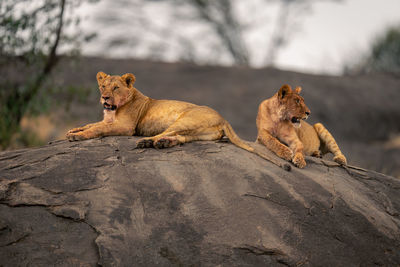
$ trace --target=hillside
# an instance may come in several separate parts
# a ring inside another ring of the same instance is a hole
[[[0,266],[125,266],[296,266],[300,265],[321,266],[369,266],[374,265],[395,266],[400,264],[400,180],[374,172],[352,167],[344,168],[330,161],[308,158],[306,169],[293,168],[288,172],[228,142],[196,142],[164,150],[148,149],[135,149],[136,137],[108,137],[78,142],[59,141],[40,148],[0,152]]]

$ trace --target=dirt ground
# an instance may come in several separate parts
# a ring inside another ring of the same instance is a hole
[[[38,121],[29,119],[24,122],[25,127],[36,128],[39,132],[44,122],[47,131],[39,133],[45,141],[63,138],[67,129],[73,127],[100,120],[102,116],[102,109],[98,102],[99,96],[95,75],[99,70],[111,74],[134,73],[137,79],[134,86],[147,96],[158,99],[176,99],[212,107],[230,122],[237,133],[245,140],[255,140],[257,132],[255,120],[259,103],[272,95],[285,83],[303,88],[302,94],[311,110],[310,123],[322,122],[332,133],[351,165],[355,165],[400,177],[400,78],[392,75],[379,73],[366,75],[337,77],[331,76],[313,75],[284,71],[271,68],[255,69],[244,67],[199,66],[185,63],[165,63],[135,60],[123,60],[92,58],[83,58],[78,61],[63,60],[56,69],[54,79],[57,84],[73,87],[85,87],[89,96],[85,99],[73,98],[66,111],[63,106],[56,105],[51,114],[39,117]],[[60,94],[59,100],[66,96]]]

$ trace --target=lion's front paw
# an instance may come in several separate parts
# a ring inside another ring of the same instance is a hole
[[[66,138],[70,141],[78,141],[87,139],[89,139],[85,137],[82,133],[83,132],[73,133],[68,132],[66,136]]]
[[[74,128],[68,131],[67,134],[67,135],[72,133],[76,133],[79,132],[84,131],[84,127],[76,127],[78,128]]]
[[[141,139],[136,142],[137,148],[149,148],[153,147],[154,142],[153,141],[152,139],[144,138]]]
[[[294,163],[296,167],[300,168],[304,168],[306,165],[306,164],[303,154],[299,153],[296,153],[294,157],[293,158],[292,162]]]
[[[347,165],[347,161],[346,157],[342,154],[336,156],[332,159],[339,164],[343,165]]]
[[[288,148],[286,147],[280,151],[278,156],[279,156],[284,159],[288,161],[290,161],[292,159],[293,155],[293,152]]]

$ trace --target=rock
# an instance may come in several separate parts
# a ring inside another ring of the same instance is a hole
[[[0,152],[0,266],[50,265],[75,266],[191,266],[280,266],[284,265],[337,266],[364,266],[377,265],[392,266],[400,264],[400,181],[392,177],[355,167],[341,167],[331,161],[309,158],[305,169],[293,168],[288,172],[255,155],[236,147],[228,142],[196,142],[164,150],[148,149],[135,149],[136,137],[109,137],[78,142],[59,141],[41,148]]]

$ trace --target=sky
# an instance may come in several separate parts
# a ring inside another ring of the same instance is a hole
[[[400,0],[344,0],[338,3],[322,1],[313,5],[311,11],[298,15],[299,25],[291,35],[287,46],[281,48],[274,62],[275,67],[286,70],[290,70],[308,73],[340,75],[345,64],[351,64],[366,54],[374,39],[382,33],[387,27],[400,24]],[[82,51],[84,55],[104,55],[106,52],[108,57],[117,57],[145,58],[151,56],[151,48],[144,40],[155,40],[155,36],[141,34],[139,38],[144,41],[142,45],[132,49],[128,45],[110,49],[102,45],[114,35],[135,36],[136,32],[129,24],[129,20],[135,20],[135,13],[125,9],[121,15],[127,18],[128,24],[121,27],[102,25],[97,40],[84,45]],[[238,12],[241,17],[249,22],[256,21],[261,21],[258,26],[243,30],[248,49],[251,53],[251,66],[256,68],[265,66],[265,53],[269,44],[268,36],[273,34],[273,27],[267,28],[278,19],[279,7],[271,8],[266,12],[254,8],[249,10],[242,7],[244,2],[239,2]],[[106,5],[108,0],[103,0],[94,6],[83,5],[80,10],[85,18],[82,25],[84,29],[98,29],[98,16],[103,12],[108,11]],[[146,12],[155,24],[161,25],[168,22],[167,14],[171,11],[161,4],[155,4],[149,9],[139,11]],[[207,32],[198,28],[200,26],[188,23],[184,25],[175,25],[175,31],[188,36],[197,31]],[[170,49],[162,56],[165,61],[173,62],[179,60],[176,49]],[[202,52],[205,58],[212,54],[204,49],[205,44],[199,40],[199,46],[194,48],[201,56]],[[221,65],[227,65],[232,64],[231,60],[221,57]],[[294,17],[298,14],[289,14]],[[198,38],[194,34],[192,38]]]
[[[298,69],[310,72],[322,72],[334,74],[339,74],[344,64],[348,63],[366,53],[374,39],[379,36],[382,30],[393,25],[400,25],[400,0],[347,0],[344,4],[326,3],[321,3],[316,5],[312,15],[304,21],[303,29],[302,33],[297,35],[294,40],[280,55],[277,64],[281,69]]]

